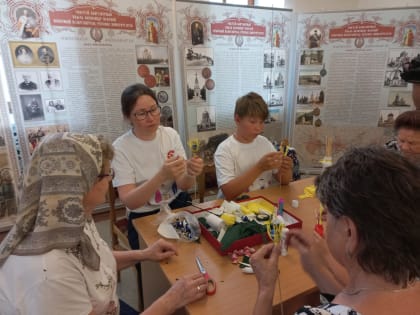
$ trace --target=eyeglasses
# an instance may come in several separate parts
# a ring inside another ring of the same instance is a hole
[[[149,110],[145,111],[136,112],[133,114],[137,120],[141,121],[145,119],[146,119],[147,114],[150,114],[151,116],[155,116],[159,115],[161,111],[161,107],[157,104]]]
[[[113,169],[111,167],[109,170],[109,173],[105,174],[100,174],[96,177],[100,179],[101,179],[105,177],[109,177],[107,176],[111,177],[111,180],[113,180],[115,176],[115,173]]]

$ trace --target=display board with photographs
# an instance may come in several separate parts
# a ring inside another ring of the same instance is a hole
[[[293,102],[294,108],[293,144],[298,152],[302,169],[322,168],[320,160],[325,156],[326,136],[333,141],[333,160],[337,159],[345,149],[352,145],[375,144],[382,144],[393,138],[393,123],[399,114],[405,111],[414,109],[411,94],[411,85],[401,79],[402,66],[420,53],[420,8],[400,9],[342,12],[298,14],[296,41],[297,40],[295,93]]]
[[[211,3],[196,3],[176,1],[177,16],[178,50],[182,53],[183,85],[183,95],[187,127],[187,140],[198,140],[203,144],[210,138],[224,133],[230,134],[235,130],[234,115],[235,102],[238,98],[250,92],[255,92],[261,95],[269,107],[269,116],[266,120],[264,135],[274,142],[280,142],[286,133],[285,114],[287,99],[289,55],[291,33],[292,13],[287,10],[233,6]],[[207,12],[212,12],[211,17]]]

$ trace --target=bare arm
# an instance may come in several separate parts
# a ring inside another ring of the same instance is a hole
[[[133,265],[141,261],[151,260],[152,261],[160,261],[168,258],[174,255],[178,255],[175,245],[163,239],[160,239],[147,248],[143,250],[114,251],[113,252],[115,258],[117,263],[117,270],[123,269]]]
[[[270,170],[277,169],[281,168],[283,157],[282,153],[278,152],[271,152],[266,154],[252,167],[245,172],[236,177],[230,181],[224,184],[220,187],[224,195],[227,200],[231,200],[235,198],[247,190],[258,177],[262,172]]]
[[[196,176],[198,176],[202,172],[204,165],[204,164],[203,160],[199,157],[192,157],[192,158],[186,161],[186,172],[183,173],[176,181],[178,188],[185,191],[189,189],[194,185]]]
[[[272,243],[262,247],[255,253],[251,257],[250,262],[257,278],[258,286],[257,300],[254,306],[253,315],[272,315],[272,310],[273,298],[278,277],[278,260],[280,252],[280,248]]]
[[[335,295],[339,293],[348,282],[348,274],[344,267],[337,262],[331,254],[324,239],[314,232],[313,238],[306,235],[300,230],[295,230],[293,229],[289,231],[290,244],[299,251],[301,258],[301,262],[304,269],[311,277],[314,280],[321,292]]]
[[[186,305],[206,296],[207,281],[200,272],[196,274],[189,275],[177,280],[172,287],[141,314],[144,315],[166,315],[173,314],[176,310],[185,306]]]
[[[160,170],[151,178],[140,185],[130,184],[119,186],[118,191],[120,198],[124,205],[131,209],[135,209],[144,206],[165,181],[173,179],[180,178],[186,174],[186,164],[184,159],[179,157],[173,157],[166,160]]]

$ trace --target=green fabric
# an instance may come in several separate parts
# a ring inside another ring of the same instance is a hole
[[[266,231],[265,226],[259,224],[253,221],[251,222],[245,222],[234,225],[227,229],[226,233],[221,241],[221,249],[224,250],[228,249],[234,241],[241,239],[257,234],[265,233]]]

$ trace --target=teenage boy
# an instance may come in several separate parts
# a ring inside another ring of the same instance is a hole
[[[288,184],[292,179],[292,170],[293,164],[291,158],[284,156],[284,152],[277,152],[272,143],[265,137],[261,135],[264,129],[264,122],[267,118],[269,114],[268,107],[266,103],[260,95],[254,92],[251,92],[237,99],[234,114],[234,119],[236,126],[236,131],[219,145],[214,156],[219,192],[217,197],[231,200],[246,192],[259,189],[263,189],[271,185],[275,179],[282,184]]]

